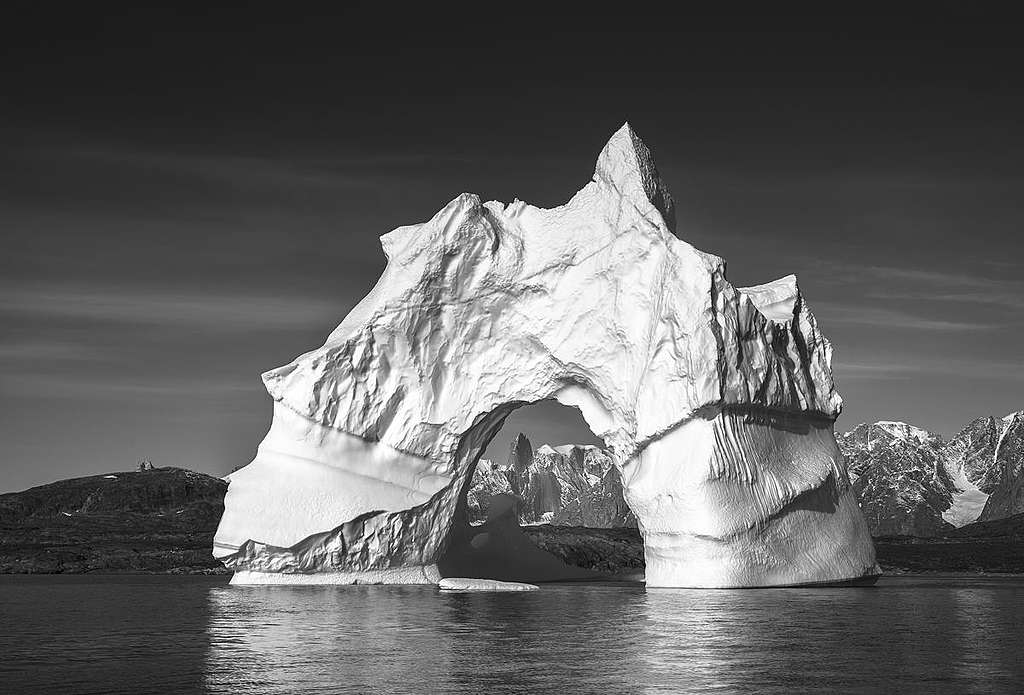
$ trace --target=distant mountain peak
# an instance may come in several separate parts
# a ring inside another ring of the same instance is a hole
[[[905,422],[899,421],[878,421],[873,425],[888,432],[894,436],[904,439],[916,439],[921,442],[925,442],[936,438],[939,436],[927,430]]]

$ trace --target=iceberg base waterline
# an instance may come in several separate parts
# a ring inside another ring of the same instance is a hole
[[[407,567],[378,570],[343,572],[322,571],[307,573],[267,572],[240,570],[235,572],[229,582],[233,585],[340,585],[373,584],[418,585],[437,584],[441,577],[436,565]]]

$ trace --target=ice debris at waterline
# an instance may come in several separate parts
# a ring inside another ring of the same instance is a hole
[[[274,403],[274,420],[252,463],[232,474],[214,553],[249,582],[287,576],[287,581],[390,582],[426,583],[444,572],[445,559],[467,536],[466,492],[481,453],[514,408],[550,397],[579,409],[594,434],[603,439],[621,473],[623,494],[643,534],[647,583],[652,586],[741,587],[840,581],[878,573],[872,543],[837,447],[832,424],[842,408],[830,368],[832,351],[791,276],[755,287],[737,289],[726,280],[725,261],[676,238],[674,204],[645,146],[627,123],[616,132],[599,155],[594,178],[565,205],[545,210],[517,200],[508,205],[464,193],[426,222],[398,228],[380,238],[389,263],[376,285],[329,336],[324,345],[262,376]]]
[[[517,592],[536,591],[539,587],[532,584],[517,582],[510,582],[487,579],[459,578],[446,578],[438,582],[438,588],[443,591],[460,592]]]

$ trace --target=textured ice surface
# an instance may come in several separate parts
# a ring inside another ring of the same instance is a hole
[[[514,408],[550,397],[579,409],[591,429],[608,447],[645,539],[648,584],[664,586],[753,586],[843,580],[877,572],[872,544],[832,432],[841,403],[830,372],[831,345],[819,331],[793,276],[742,290],[727,281],[724,261],[675,237],[673,203],[645,146],[627,124],[614,134],[600,154],[593,179],[565,205],[551,209],[458,196],[425,223],[401,227],[381,237],[388,264],[378,283],[335,329],[324,345],[263,376],[275,404],[273,425],[251,464],[232,474],[224,517],[215,539],[215,555],[251,582],[277,573],[305,577],[391,577],[415,582],[441,560],[465,522],[465,492],[480,454]]]

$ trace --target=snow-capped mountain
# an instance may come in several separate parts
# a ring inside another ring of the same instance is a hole
[[[636,526],[636,519],[625,504],[619,472],[603,449],[594,446],[564,445],[554,447],[544,444],[535,451],[528,438],[521,432],[512,444],[507,463],[503,467],[485,459],[479,461],[467,495],[467,504],[471,522],[486,520],[491,498],[497,494],[510,494],[517,498],[519,522],[524,524],[539,523],[600,528]]]
[[[873,536],[906,535],[933,536],[950,527],[942,515],[953,503],[953,485],[944,463],[942,439],[935,435],[904,423],[880,422],[858,425],[853,431],[836,436],[840,447],[847,458],[847,469]]]
[[[984,521],[1002,518],[1024,511],[1024,410],[1001,417],[981,417],[971,422],[949,440],[907,423],[886,421],[858,425],[851,431],[836,437],[848,463],[848,470],[873,535],[907,535],[930,536],[980,520]]]

